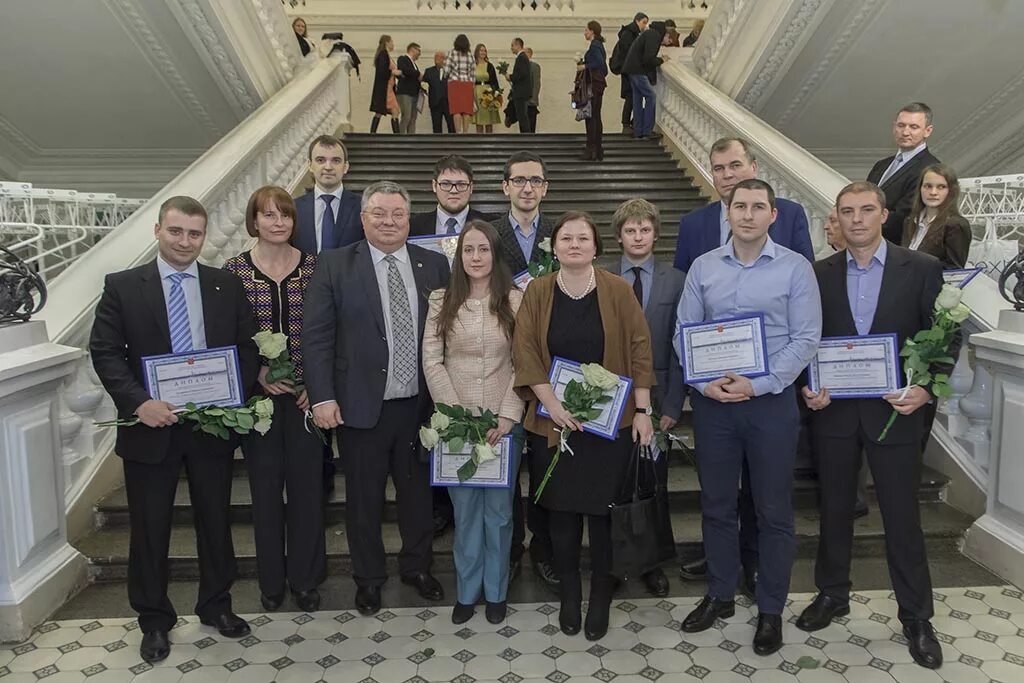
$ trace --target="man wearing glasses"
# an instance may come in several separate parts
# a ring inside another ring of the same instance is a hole
[[[410,236],[439,235],[459,235],[467,221],[473,219],[492,220],[492,217],[470,207],[470,201],[474,186],[473,166],[463,157],[458,155],[448,155],[439,159],[434,166],[432,188],[438,202],[435,210],[414,214],[410,221]]]

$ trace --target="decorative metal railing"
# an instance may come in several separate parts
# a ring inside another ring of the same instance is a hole
[[[976,236],[981,237],[989,225],[994,225],[1000,239],[1024,240],[1024,173],[1011,175],[965,178],[960,180],[961,190],[960,211],[974,227]]]

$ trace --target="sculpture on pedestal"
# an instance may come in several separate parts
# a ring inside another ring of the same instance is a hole
[[[1018,253],[1016,259],[1009,263],[1002,273],[998,282],[999,290],[1004,299],[1013,304],[1016,311],[1020,312],[1024,312],[1024,253]],[[1012,291],[1012,296],[1007,291],[1007,285],[1011,276],[1016,278]]]
[[[46,285],[42,277],[8,249],[0,246],[0,324],[12,322],[26,322],[44,306],[47,295]],[[38,300],[34,294],[38,293]]]

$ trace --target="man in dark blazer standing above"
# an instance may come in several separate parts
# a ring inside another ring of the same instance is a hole
[[[529,58],[525,52],[523,38],[517,37],[511,41],[511,50],[515,57],[513,68],[506,76],[512,86],[509,95],[509,102],[513,105],[520,133],[530,133],[534,132],[530,127],[529,107],[528,103],[533,89]]]
[[[812,412],[810,423],[820,491],[820,536],[814,579],[820,592],[795,623],[799,629],[814,631],[826,628],[835,618],[849,613],[850,569],[857,480],[864,451],[872,472],[883,520],[890,576],[899,608],[898,613],[912,658],[921,666],[934,669],[942,664],[942,651],[929,620],[933,617],[933,595],[918,503],[925,405],[934,398],[925,387],[912,386],[904,397],[900,391],[879,398],[832,400],[826,386],[815,393],[805,386],[801,393]],[[931,327],[935,302],[943,283],[941,262],[929,255],[897,246],[883,239],[882,230],[887,217],[884,192],[872,183],[858,182],[846,186],[837,196],[837,207],[846,249],[814,264],[823,310],[823,337],[896,333],[898,348],[920,331]],[[899,414],[884,441],[878,439],[894,408]],[[950,373],[951,365],[931,366],[931,373]],[[957,337],[948,355],[956,358],[960,341]]]
[[[349,157],[346,148],[340,139],[329,135],[320,135],[312,141],[309,148],[309,167],[315,182],[314,188],[295,200],[297,215],[294,245],[305,253],[318,254],[323,251],[349,245],[363,239],[363,230],[359,215],[360,209],[359,195],[343,188],[343,178],[349,169]]]
[[[399,102],[401,114],[400,121],[400,133],[405,134],[415,134],[416,123],[418,116],[418,108],[419,96],[421,92],[420,83],[422,75],[416,62],[422,52],[419,44],[412,42],[407,47],[407,53],[398,58],[396,65],[401,74],[396,83],[396,94]]]
[[[499,234],[506,259],[513,274],[516,275],[527,269],[528,262],[537,261],[544,250],[544,240],[550,238],[554,225],[553,221],[541,213],[541,203],[547,192],[548,185],[546,164],[540,156],[528,151],[522,151],[511,154],[504,167],[502,187],[504,194],[510,198],[510,210],[492,222]]]
[[[459,235],[468,220],[475,219],[490,221],[492,217],[470,207],[470,201],[474,188],[474,177],[472,165],[464,157],[452,154],[440,158],[435,164],[433,171],[432,189],[437,199],[437,206],[431,211],[414,214],[410,222],[410,236],[437,235]]]
[[[200,575],[196,612],[203,624],[215,627],[224,637],[239,638],[251,633],[247,622],[233,613],[230,590],[237,571],[228,515],[232,476],[232,461],[237,439],[225,440],[198,432],[173,412],[178,407],[152,398],[145,387],[142,357],[230,346],[237,347],[244,399],[257,383],[258,353],[252,337],[258,329],[240,280],[229,272],[196,264],[206,236],[207,213],[200,203],[191,197],[175,196],[162,203],[155,231],[159,251],[156,260],[132,269],[108,275],[96,311],[89,347],[94,367],[122,419],[137,417],[142,424],[118,428],[115,452],[122,459],[131,523],[128,580],[129,601],[139,615],[141,659],[151,663],[163,660],[171,651],[167,633],[176,625],[177,615],[167,596],[169,546],[174,500],[181,470],[185,466],[195,518]]]
[[[883,227],[883,237],[893,243],[900,244],[905,220],[911,210],[921,173],[925,167],[940,162],[927,147],[927,140],[933,132],[931,107],[921,102],[913,102],[901,108],[893,125],[893,136],[898,148],[897,153],[876,162],[867,176],[867,181],[878,185],[885,193],[888,216]]]
[[[455,129],[453,116],[449,112],[448,104],[447,85],[448,80],[442,69],[445,59],[445,53],[437,51],[434,55],[434,66],[426,68],[423,73],[423,81],[428,87],[428,103],[431,115],[433,133],[438,134],[442,133],[442,120],[446,124],[448,133],[454,133]]]
[[[424,380],[420,352],[430,291],[447,286],[450,269],[445,256],[408,244],[410,197],[404,188],[390,180],[369,184],[362,195],[362,218],[366,239],[350,246],[321,254],[306,294],[302,337],[308,394],[316,424],[324,429],[338,429],[347,496],[346,527],[356,586],[355,606],[363,616],[375,614],[381,607],[381,587],[388,577],[381,528],[388,475],[394,483],[402,545],[398,560],[401,582],[414,586],[425,600],[443,600],[443,588],[430,573],[432,533],[430,467],[419,455],[418,427],[432,412],[432,403]]]

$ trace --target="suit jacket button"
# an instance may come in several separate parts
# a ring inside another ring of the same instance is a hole
[[[386,369],[385,368],[381,368],[381,371],[382,373],[386,373]]]

